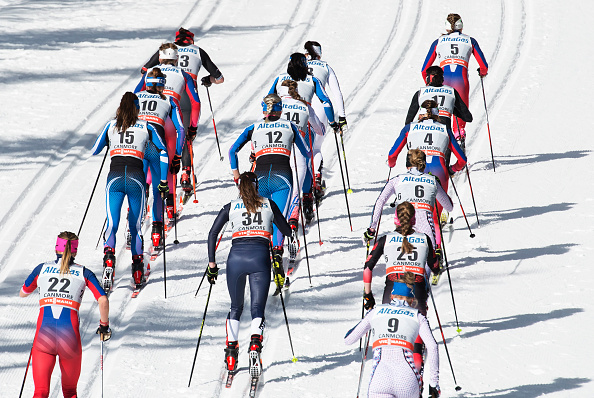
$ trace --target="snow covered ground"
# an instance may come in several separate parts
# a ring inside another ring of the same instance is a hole
[[[441,33],[447,12],[462,14],[466,32],[478,40],[491,67],[485,85],[497,171],[492,170],[480,81],[472,72],[470,108],[476,120],[468,127],[467,151],[480,225],[476,221],[466,176],[457,177],[455,181],[476,239],[471,239],[460,211],[455,212],[454,231],[447,236],[446,244],[461,331],[458,335],[447,277],[433,290],[460,392],[456,392],[445,351],[440,344],[442,396],[473,397],[583,397],[594,393],[590,328],[594,327],[593,278],[587,267],[593,254],[593,136],[587,131],[592,104],[589,72],[594,56],[583,48],[584,38],[594,34],[589,18],[594,7],[582,1],[579,8],[557,1],[502,0],[487,2],[453,1],[279,1],[274,3],[251,0],[137,1],[123,0],[69,1],[0,1],[0,118],[3,128],[0,137],[0,319],[0,396],[15,397],[20,389],[37,318],[37,298],[18,299],[18,288],[35,265],[52,258],[55,235],[63,230],[78,231],[103,156],[90,157],[90,146],[104,123],[113,116],[123,92],[134,89],[143,62],[181,26],[189,28],[225,75],[225,83],[210,89],[222,149],[225,153],[243,127],[259,116],[259,103],[277,74],[285,70],[288,56],[310,39],[322,43],[325,57],[338,75],[345,98],[349,128],[345,143],[353,194],[348,195],[354,232],[349,228],[334,140],[330,135],[324,144],[327,196],[319,210],[323,246],[317,244],[317,229],[312,225],[307,235],[312,285],[303,259],[285,299],[297,363],[293,363],[279,298],[268,298],[263,382],[259,396],[330,397],[355,396],[360,366],[359,347],[345,347],[341,339],[361,315],[362,266],[365,253],[360,238],[387,175],[386,155],[402,125],[412,94],[422,85],[419,70],[431,42]],[[186,205],[178,230],[179,246],[169,235],[167,250],[167,299],[164,295],[162,258],[153,263],[151,281],[136,300],[130,300],[130,253],[123,247],[123,223],[118,239],[116,287],[110,298],[113,339],[105,344],[105,397],[244,396],[248,382],[244,371],[238,375],[231,390],[221,389],[219,381],[223,364],[224,324],[229,305],[224,269],[230,239],[224,237],[217,256],[223,272],[213,288],[191,387],[188,382],[208,289],[193,297],[206,263],[206,235],[220,207],[237,196],[227,161],[220,163],[204,89],[200,88],[203,107],[195,153],[200,203]],[[82,397],[101,396],[97,306],[88,292],[80,312],[84,359],[78,394]],[[107,174],[104,170],[82,230],[78,261],[100,274],[102,249],[94,249],[105,217],[103,191]],[[240,334],[240,366],[247,366],[248,310]],[[61,397],[58,368],[52,380],[52,397]],[[390,231],[391,208],[385,209],[381,230]],[[383,285],[379,265],[373,287],[377,297]],[[23,396],[32,396],[33,384],[30,372]],[[437,340],[441,339],[432,309],[429,317]],[[240,156],[242,169],[248,166],[246,150]],[[401,159],[392,175],[404,169]]]

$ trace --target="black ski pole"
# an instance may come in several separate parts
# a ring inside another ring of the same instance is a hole
[[[174,188],[175,186],[174,193],[174,222],[175,236],[174,243],[175,245],[179,244],[179,242],[177,238],[177,198],[175,194],[176,194],[177,186],[177,175],[175,175],[174,178]]]
[[[344,147],[343,134],[342,129],[340,129],[340,136],[342,149],[344,161],[346,176],[348,187],[347,193],[349,193],[349,194],[353,192],[351,188],[350,183],[348,169],[346,154]]]
[[[22,384],[19,396],[19,398],[23,397],[22,396],[23,390],[25,385],[26,377],[27,379],[28,370],[32,357],[32,353],[33,347],[31,347],[29,358],[28,360],[26,369]]]
[[[477,208],[476,209],[476,204],[474,196],[471,182],[469,172],[468,166],[466,165],[465,167],[470,189],[472,199],[476,217],[477,221],[477,225],[480,225]]]
[[[96,250],[98,247],[98,245],[100,241],[102,236],[103,236],[105,227],[107,222],[107,217],[106,217],[102,228],[96,245]]]
[[[370,336],[370,332],[369,330],[366,334],[365,352],[362,358],[359,380],[358,384],[357,397],[358,398],[359,398],[362,381],[362,377],[364,368],[365,361],[367,357],[367,355],[369,344]]]
[[[311,275],[310,268],[308,252],[306,239],[304,218],[303,213],[303,209],[301,195],[301,188],[299,185],[299,180],[297,166],[295,149],[295,145],[293,143],[293,152],[295,169],[299,199],[299,211],[301,220],[302,228],[302,233],[304,242],[304,246],[306,255],[306,260],[310,285],[312,287]]]
[[[190,387],[196,360],[202,335],[204,325],[208,306],[213,284],[210,284],[210,286],[208,294],[204,312],[200,329],[199,337],[197,343],[194,359],[193,363],[189,380],[188,387]]]
[[[448,275],[448,278],[451,295],[453,306],[455,317],[457,328],[457,332],[460,333],[461,331],[458,320],[457,313],[454,296],[453,292],[452,281],[452,280],[449,269],[449,264],[448,264],[446,251],[445,244],[442,231],[441,223],[440,222],[439,227],[441,237],[441,241],[443,252],[446,271]]]
[[[335,139],[336,145],[337,150],[338,160],[340,167],[341,174],[346,204],[351,232],[353,231],[349,206],[347,193],[347,189],[345,183],[344,174],[342,164],[340,157],[340,149],[339,147],[337,133],[338,135],[337,130],[334,130]]]
[[[86,208],[85,212],[78,231],[77,235],[80,236],[80,233],[83,225],[93,197],[99,179],[101,174],[102,169],[106,159],[109,152],[109,148],[107,148],[98,173],[93,189]]]
[[[282,292],[282,287],[278,282],[276,279],[275,283],[276,283],[280,298],[282,307],[288,335],[290,346],[292,353],[292,362],[297,362],[298,359],[295,357],[290,330],[289,326],[288,319],[286,312],[286,308]],[[273,253],[272,244],[270,244],[270,252],[273,257]],[[278,276],[277,272],[274,266],[273,267],[273,273],[277,276]]]
[[[457,190],[453,181],[452,177],[450,175],[450,180],[452,184],[452,186],[459,201],[460,207],[462,211],[468,229],[470,233],[470,238],[474,238],[475,236],[471,229],[464,210],[459,196]],[[441,228],[441,223],[440,226]]]
[[[215,120],[210,96],[208,87],[206,87],[207,94],[210,108],[211,111],[213,124],[215,135],[217,145],[220,158],[220,162],[224,160],[223,156],[221,155],[221,151],[217,132]]]
[[[103,398],[103,390],[104,384],[103,379],[104,381],[104,371],[103,367],[104,353],[104,341],[101,339],[100,338],[101,342],[100,362],[101,378],[101,397]]]
[[[487,125],[490,148],[492,160],[492,164],[495,173],[495,164],[494,160],[492,144],[491,139],[490,128],[488,114],[487,106],[484,87],[483,80],[483,76],[480,76],[480,72],[479,74],[481,83],[483,97],[486,116]]]
[[[166,208],[165,198],[162,198],[163,205],[162,206],[162,218],[163,222],[162,225],[163,247],[163,256],[164,278],[164,296],[166,300],[166,252],[166,245],[165,238],[166,240],[165,229],[165,206]]]
[[[437,310],[434,298],[432,292],[431,286],[429,286],[429,290],[431,297],[431,298],[435,312],[442,338],[448,359],[454,381],[456,385],[455,390],[460,392],[461,388],[461,387],[457,385],[457,383],[454,372],[449,352],[447,346],[442,327]]]

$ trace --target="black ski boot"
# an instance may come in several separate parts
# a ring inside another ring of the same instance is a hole
[[[239,349],[237,340],[232,342],[227,342],[227,346],[224,351],[225,351],[225,361],[227,366],[227,370],[232,373],[235,373],[237,370],[237,365]]]
[[[306,223],[308,224],[313,220],[314,216],[313,199],[313,195],[310,193],[304,193],[303,196],[303,211]]]
[[[143,255],[133,255],[132,270],[133,278],[137,288],[143,285],[145,282],[144,268]]]
[[[115,261],[116,263],[115,253],[114,249],[108,246],[104,248],[103,266],[104,268],[103,272],[102,283],[104,290],[110,291],[113,286],[113,283],[115,271]]]

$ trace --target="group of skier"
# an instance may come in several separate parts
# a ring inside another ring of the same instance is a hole
[[[441,223],[448,220],[453,203],[447,194],[449,177],[465,167],[465,123],[473,120],[468,108],[468,64],[471,53],[478,59],[481,78],[489,69],[476,40],[462,33],[463,22],[457,13],[447,16],[446,33],[433,43],[421,72],[427,85],[414,94],[404,126],[388,155],[388,166],[394,167],[399,153],[407,146],[406,171],[389,180],[375,203],[371,224],[364,234],[368,255],[363,274],[365,292],[362,305],[370,312],[344,338],[348,345],[369,332],[375,362],[369,389],[369,397],[419,397],[422,391],[423,359],[425,351],[430,365],[429,389],[431,398],[440,397],[438,349],[426,319],[430,274],[439,274],[442,255]],[[97,331],[103,341],[110,339],[108,294],[112,287],[116,260],[116,237],[123,200],[128,196],[128,223],[132,261],[132,277],[137,289],[146,282],[142,226],[147,209],[151,208],[153,249],[164,248],[164,224],[177,216],[177,174],[181,171],[181,188],[185,197],[195,193],[192,144],[200,115],[200,100],[197,92],[199,71],[202,66],[210,73],[199,80],[205,88],[224,82],[224,77],[203,49],[194,44],[193,33],[180,27],[173,43],[164,43],[142,69],[142,78],[134,90],[123,95],[115,117],[104,126],[91,151],[96,156],[105,146],[111,162],[106,187],[106,219],[102,282],[88,269],[75,263],[79,237],[70,232],[61,232],[56,241],[57,260],[37,265],[22,287],[21,296],[27,296],[40,287],[40,312],[32,354],[36,397],[49,397],[49,382],[56,356],[61,360],[63,396],[75,397],[82,355],[77,311],[86,285],[99,302],[101,321]],[[342,95],[334,70],[322,58],[322,47],[317,41],[307,41],[304,53],[292,53],[285,73],[279,73],[262,102],[263,118],[246,127],[229,149],[229,163],[240,195],[222,208],[208,233],[208,265],[204,273],[210,283],[215,285],[219,270],[215,258],[218,235],[225,227],[231,231],[232,245],[226,264],[226,281],[232,303],[226,325],[225,362],[230,375],[237,373],[239,320],[243,309],[246,278],[250,281],[252,325],[249,352],[251,376],[258,377],[262,371],[261,357],[266,303],[271,280],[279,291],[287,283],[299,250],[298,229],[300,214],[309,224],[324,194],[321,145],[328,126],[341,134],[348,128]],[[372,270],[383,254],[386,259],[386,282],[381,305],[376,305],[371,288]],[[377,239],[382,209],[394,194],[396,230]],[[237,154],[249,140],[251,145],[250,168],[241,174]],[[283,261],[284,236],[288,237],[289,265],[286,271]],[[147,205],[149,183],[153,185],[153,206]],[[451,153],[458,160],[450,166]],[[437,57],[440,66],[431,66]]]

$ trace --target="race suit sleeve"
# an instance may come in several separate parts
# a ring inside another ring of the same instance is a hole
[[[251,140],[252,133],[254,129],[254,125],[252,124],[245,129],[230,148],[229,151],[229,157],[230,165],[232,170],[238,170],[238,159],[237,154],[243,147],[247,142]]]
[[[145,82],[146,74],[143,74],[139,82],[135,88],[134,91],[135,94],[141,91],[145,90],[146,87]]]
[[[229,218],[230,202],[221,209],[216,218],[209,232],[208,237],[208,254],[209,262],[216,262],[215,259],[216,245],[220,231],[223,229],[224,225],[228,222]]]
[[[469,110],[467,106],[461,98],[457,90],[454,88],[455,100],[454,109],[453,114],[464,121],[469,123],[473,121],[473,117]]]
[[[108,146],[108,138],[107,133],[110,127],[111,127],[112,121],[109,121],[104,127],[103,129],[97,138],[92,148],[92,155],[96,155],[101,152],[104,147]]]
[[[485,75],[488,71],[488,65],[483,53],[479,46],[477,41],[473,38],[471,36],[471,41],[473,49],[473,54],[479,65],[480,70],[481,74]]]
[[[318,79],[314,77],[312,77],[314,84],[315,89],[315,93],[320,100],[324,106],[324,111],[328,119],[329,123],[334,123],[335,119],[334,118],[334,112],[332,104],[326,93],[324,89],[321,85]]]
[[[437,186],[436,199],[440,204],[443,208],[444,208],[449,212],[451,212],[453,208],[453,204],[451,199],[448,194],[447,194],[443,188],[440,183],[439,183],[435,185]]]
[[[33,293],[37,287],[37,280],[42,268],[44,264],[42,264],[44,263],[37,265],[28,277],[23,285],[21,289],[24,293],[29,294]]]
[[[181,156],[183,149],[183,142],[185,135],[185,129],[184,129],[180,112],[180,108],[177,105],[176,101],[174,101],[172,97],[169,97],[169,102],[171,107],[170,110],[169,115],[176,129],[178,137],[176,144],[176,155]],[[180,138],[182,141],[180,144]]]
[[[157,131],[149,124],[146,125],[150,133],[151,140],[158,150],[160,150],[160,154],[159,158],[161,175],[160,181],[166,181],[168,176],[168,165],[169,167],[168,155],[166,146]]]
[[[202,61],[202,65],[209,73],[216,80],[220,80],[223,76],[219,69],[218,68],[213,62],[210,58],[208,54],[201,48],[199,50],[201,61]]]
[[[102,296],[106,296],[105,292],[98,280],[95,274],[90,270],[83,266],[83,274],[85,281],[86,285],[93,294],[96,300]]]
[[[401,131],[397,139],[394,144],[389,153],[388,160],[388,164],[391,169],[395,166],[397,158],[399,154],[407,143],[407,138],[410,127],[410,124],[407,124]]]
[[[420,313],[418,313],[419,327],[419,334],[426,347],[427,353],[427,362],[431,371],[429,375],[429,385],[436,386],[439,382],[439,356],[438,347],[430,327],[428,320]]]
[[[349,330],[345,336],[344,341],[346,345],[350,345],[358,341],[362,337],[371,329],[371,321],[376,310],[374,309],[367,314],[355,327]]]
[[[413,96],[405,121],[405,124],[409,124],[413,122],[417,113],[418,113],[419,107],[418,100],[419,92],[417,91]]]
[[[426,75],[427,75],[426,71],[433,63],[436,57],[436,47],[438,42],[437,38],[431,45],[429,51],[423,64],[421,73],[422,73],[423,82],[426,82]]]
[[[457,158],[457,162],[452,166],[452,171],[456,172],[460,171],[465,166],[467,162],[467,158],[454,137],[452,132],[448,126],[447,130],[449,137],[449,148],[454,156]]]
[[[371,222],[369,228],[376,230],[376,233],[378,233],[377,229],[378,225],[383,209],[384,205],[395,192],[398,182],[397,178],[391,178],[385,185],[377,199],[374,205]]]
[[[336,74],[330,66],[326,64],[329,72],[327,85],[330,93],[332,97],[332,104],[336,109],[338,116],[342,117],[346,117],[343,97]]]
[[[190,100],[191,104],[191,109],[190,126],[195,127],[197,126],[199,119],[201,106],[200,101],[193,78],[187,73],[182,71],[186,84],[186,91]],[[182,137],[181,141],[183,148],[183,143],[184,137]]]
[[[315,134],[323,136],[325,135],[325,127],[321,122],[310,105],[308,105],[309,117],[308,121]]]
[[[269,94],[277,93],[276,88],[278,81],[278,77],[276,77],[276,78],[273,83],[273,84],[270,89],[268,93]]]
[[[273,200],[269,200],[274,217],[273,222],[278,228],[281,233],[286,236],[292,236],[292,230],[286,220],[286,219],[276,204]]]
[[[372,271],[375,266],[383,254],[384,253],[384,249],[386,238],[385,234],[377,240],[374,246],[366,260],[364,267],[364,275],[366,270]],[[364,280],[364,282],[368,283],[372,282],[370,278],[369,281]]]
[[[146,73],[147,70],[159,64],[159,51],[156,51],[145,65],[141,69],[143,74]]]

